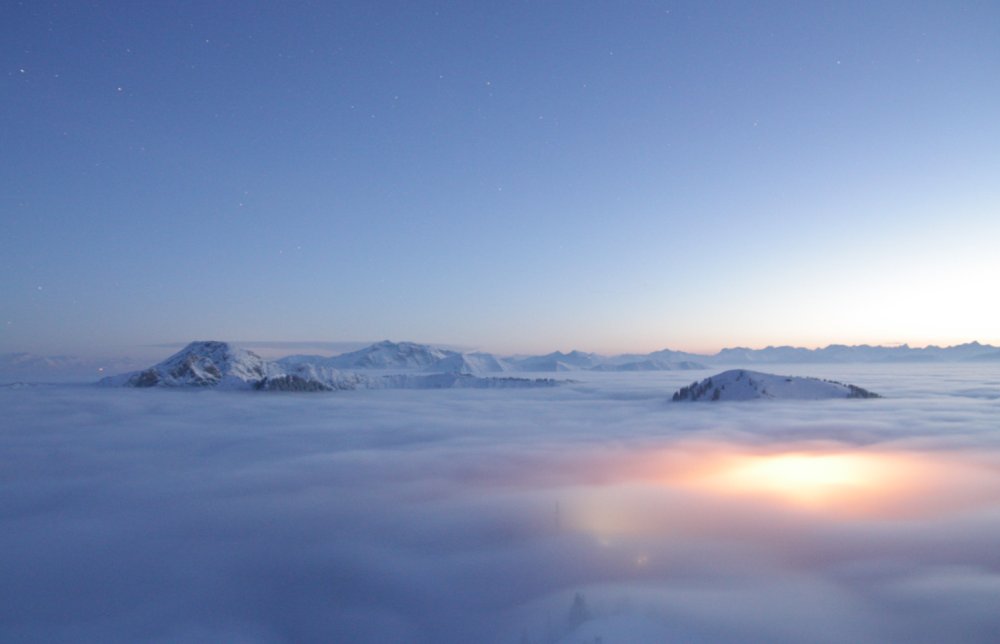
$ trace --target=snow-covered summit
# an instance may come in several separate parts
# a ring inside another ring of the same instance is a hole
[[[362,349],[326,359],[325,363],[329,366],[344,369],[424,369],[456,353],[428,345],[409,342],[394,342],[386,340]]]
[[[102,384],[141,387],[217,386],[225,388],[249,388],[269,377],[284,375],[281,370],[255,353],[235,347],[225,342],[213,341],[196,341],[189,344],[183,349],[161,362],[147,369],[102,379]]]
[[[846,398],[878,398],[878,395],[854,385],[808,377],[782,376],[753,371],[738,369],[723,372],[682,388],[673,395],[673,401],[729,401],[734,400],[769,399],[811,400]]]

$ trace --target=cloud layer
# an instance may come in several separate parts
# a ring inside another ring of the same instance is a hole
[[[0,501],[0,639],[7,641],[284,641],[433,642],[661,641],[672,637],[721,641],[991,641],[999,631],[1000,556],[994,545],[1000,525],[1000,372],[989,366],[950,365],[927,367],[833,366],[805,373],[852,382],[888,396],[885,400],[782,403],[670,404],[667,398],[692,374],[601,374],[552,390],[453,391],[365,391],[318,395],[109,390],[72,386],[1,389],[0,475],[4,492]],[[571,611],[577,593],[584,607]]]

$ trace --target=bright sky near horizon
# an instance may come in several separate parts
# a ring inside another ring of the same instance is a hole
[[[0,352],[119,353],[130,347],[195,339],[296,341],[394,339],[473,346],[499,352],[713,350],[736,345],[859,343],[952,344],[975,340],[1000,345],[1000,4],[993,2],[713,2],[371,2],[251,4],[220,2],[10,2],[0,26]]]

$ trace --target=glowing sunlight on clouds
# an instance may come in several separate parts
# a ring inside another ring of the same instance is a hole
[[[771,455],[740,455],[725,457],[688,482],[695,486],[728,495],[762,495],[806,507],[827,508],[837,507],[845,509],[899,492],[905,485],[905,479],[912,476],[915,466],[902,458],[885,455],[840,453],[830,454],[784,453]]]

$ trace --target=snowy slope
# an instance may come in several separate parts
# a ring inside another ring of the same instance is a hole
[[[568,353],[556,352],[543,355],[522,357],[506,360],[513,370],[527,372],[557,372],[582,370],[605,371],[663,371],[705,369],[704,364],[687,359],[691,354],[663,350],[648,354],[625,354],[608,357],[593,353],[574,351]]]
[[[740,369],[723,372],[681,389],[674,394],[673,401],[722,401],[764,399],[813,400],[845,398],[872,398],[878,395],[856,386],[815,378],[782,376]]]

